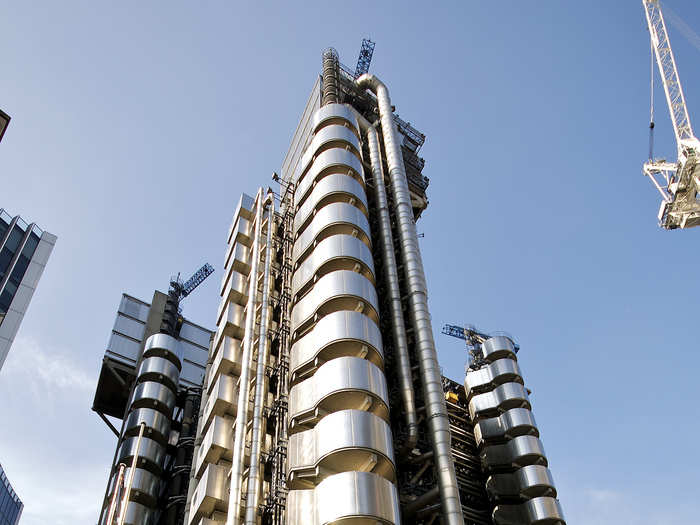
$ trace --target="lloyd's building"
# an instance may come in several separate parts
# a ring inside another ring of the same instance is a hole
[[[415,223],[428,205],[423,159],[417,155],[426,137],[395,113],[387,86],[373,74],[357,75],[340,64],[334,49],[323,53],[322,73],[316,80],[274,187],[241,195],[228,233],[220,292],[221,300],[206,362],[190,460],[175,467],[188,469],[189,481],[183,485],[184,511],[168,523],[161,508],[135,515],[125,523],[205,525],[424,524],[565,524],[533,417],[514,428],[498,415],[512,408],[530,410],[524,389],[506,389],[501,397],[490,392],[503,383],[523,383],[518,371],[504,374],[486,358],[483,371],[467,381],[467,388],[441,376],[428,306],[426,283]],[[510,356],[507,338],[485,341],[486,356]],[[494,473],[502,476],[498,483],[487,485]],[[481,405],[470,413],[475,398]],[[522,471],[531,464],[542,468]]]

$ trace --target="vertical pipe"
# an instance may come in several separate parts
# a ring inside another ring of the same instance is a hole
[[[261,319],[259,339],[259,345],[253,414],[251,454],[246,502],[245,525],[256,525],[258,503],[260,492],[260,456],[263,436],[262,429],[263,410],[266,392],[266,379],[265,372],[269,355],[269,342],[268,337],[269,319],[268,310],[270,279],[270,271],[272,255],[272,241],[275,207],[273,194],[269,193],[266,199],[270,203],[268,218],[262,298],[261,299]]]
[[[113,492],[106,522],[106,525],[112,525],[114,518],[118,500],[119,490],[124,480],[124,476],[125,466],[122,462],[119,466],[116,482],[113,489]]]
[[[323,51],[322,62],[322,78],[323,82],[322,95],[322,106],[333,103],[338,103],[340,98],[339,95],[339,59],[337,51],[331,47]]]
[[[249,402],[250,378],[249,370],[252,366],[253,354],[252,350],[255,324],[257,291],[257,278],[260,253],[260,243],[263,211],[263,199],[262,188],[259,188],[256,198],[256,220],[249,281],[249,287],[242,359],[234,437],[229,500],[226,525],[240,525],[240,509],[245,453],[245,442],[247,422],[247,414]]]
[[[377,96],[382,131],[387,158],[389,174],[394,201],[401,253],[407,284],[409,311],[415,334],[422,386],[426,403],[426,415],[432,439],[444,520],[447,525],[460,525],[464,523],[451,448],[451,438],[439,367],[427,301],[427,290],[408,187],[398,135],[393,118],[391,102],[387,87],[374,75],[364,74],[355,81],[358,87],[371,89]]]
[[[403,400],[408,434],[404,448],[407,453],[414,448],[417,441],[418,429],[410,360],[404,318],[402,309],[397,267],[394,249],[389,211],[384,180],[384,176],[377,132],[359,113],[360,123],[365,125],[370,155],[370,160],[377,204],[377,209],[381,243],[381,254],[387,286],[392,324],[392,335],[397,358],[401,393]]]
[[[126,485],[118,522],[118,525],[123,525],[126,517],[126,512],[131,490],[131,489],[139,455],[141,442],[145,428],[145,423],[141,421],[140,429],[130,470],[128,481]]]

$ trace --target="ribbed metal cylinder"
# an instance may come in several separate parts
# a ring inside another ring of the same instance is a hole
[[[332,47],[325,50],[322,57],[323,84],[322,99],[322,106],[329,104],[340,102],[339,75],[339,59],[337,51]]]

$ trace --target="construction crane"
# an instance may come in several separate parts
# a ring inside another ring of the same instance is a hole
[[[354,75],[355,79],[368,72],[371,61],[373,54],[375,43],[370,40],[365,38],[362,42],[361,48]]]
[[[650,137],[649,160],[643,165],[643,173],[648,176],[661,195],[662,201],[658,216],[660,226],[666,229],[687,228],[700,225],[700,202],[697,197],[700,186],[700,167],[697,163],[700,159],[700,142],[694,135],[676,65],[659,0],[642,0],[651,40],[651,47],[662,81],[676,139],[678,159],[675,163],[653,158],[654,111],[653,96],[653,57],[652,64]]]
[[[480,366],[482,363],[481,345],[489,338],[497,335],[504,335],[512,340],[516,354],[520,347],[514,340],[512,336],[503,332],[486,333],[479,330],[474,325],[455,325],[445,324],[442,329],[442,333],[465,341],[470,357],[470,366]]]
[[[180,315],[180,301],[189,295],[210,275],[214,272],[214,268],[208,263],[205,263],[202,267],[193,274],[187,281],[183,282],[180,278],[180,274],[170,279],[170,285],[160,329],[160,333],[165,333],[172,336],[177,336],[182,322]]]

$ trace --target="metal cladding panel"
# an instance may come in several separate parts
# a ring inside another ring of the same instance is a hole
[[[124,525],[155,525],[155,514],[154,510],[146,506],[136,502],[130,502],[128,503],[124,521]],[[108,516],[105,511],[101,525],[106,525]]]
[[[138,436],[140,429],[140,423],[145,423],[144,435],[161,443],[167,444],[170,434],[171,422],[170,418],[161,412],[150,408],[139,408],[130,412],[127,418],[124,428],[124,432],[126,436]]]
[[[291,311],[291,332],[295,333],[316,321],[317,317],[322,317],[334,311],[346,310],[362,312],[376,322],[378,322],[378,300],[375,288],[369,280],[360,274],[345,270],[340,270],[328,274],[320,278],[308,294],[298,301]]]
[[[383,365],[383,351],[381,335],[377,324],[364,314],[352,311],[338,311],[327,315],[317,322],[313,329],[292,345],[290,353],[290,378],[293,383],[313,372],[325,361],[344,356],[353,356],[362,357],[379,366]]]
[[[223,336],[227,336],[242,339],[245,331],[245,308],[239,304],[233,303],[228,303],[224,309],[217,330],[217,339]],[[220,339],[215,341],[215,345],[220,342]]]
[[[342,202],[328,204],[318,211],[310,223],[296,240],[293,249],[293,260],[295,265],[299,264],[313,247],[314,243],[319,242],[328,237],[338,234],[347,234],[357,237],[369,247],[371,247],[369,222],[363,212],[353,205]]]
[[[230,461],[232,457],[233,429],[233,418],[229,417],[214,416],[212,422],[209,426],[202,439],[202,443],[198,450],[196,460],[196,477],[200,476],[207,463],[218,463],[221,458]]]
[[[139,320],[133,319],[124,315],[118,315],[113,326],[113,331],[127,336],[133,339],[140,341],[143,339],[145,330],[145,324]]]
[[[557,494],[551,473],[547,467],[540,465],[529,465],[519,469],[512,473],[496,474],[489,476],[486,485],[487,490],[491,499],[497,501],[505,499],[510,500],[520,500],[524,501],[536,497],[548,496],[556,498]]]
[[[139,381],[146,381],[146,380],[158,382],[163,384],[176,391],[179,380],[180,370],[173,362],[161,357],[152,356],[142,360],[138,370],[137,376]]]
[[[174,362],[176,365],[181,366],[181,362],[183,358],[182,346],[177,339],[169,335],[161,333],[158,333],[151,336],[146,340],[143,357],[157,356],[164,357]]]
[[[356,271],[374,283],[375,279],[373,260],[371,252],[365,244],[355,237],[341,234],[329,237],[318,243],[311,254],[304,261],[295,272],[292,279],[292,295],[295,296],[313,282],[314,278],[319,278],[332,271],[343,269]]]
[[[145,468],[157,474],[161,474],[163,462],[166,454],[165,447],[159,443],[149,438],[143,437],[138,450],[138,457],[137,466],[141,468]],[[138,436],[125,439],[122,444],[118,457],[119,462],[123,462],[129,464],[137,449]]]
[[[230,246],[227,252],[224,269],[227,273],[233,270],[247,275],[250,273],[251,263],[251,248],[241,243],[236,242]]]
[[[482,449],[481,454],[482,464],[486,470],[491,471],[506,469],[518,468],[529,465],[538,465],[547,466],[547,461],[543,446],[540,440],[533,436],[518,436],[504,444],[487,446]]]
[[[321,126],[338,120],[339,119],[346,121],[354,132],[359,135],[359,126],[356,115],[344,104],[332,103],[324,106],[315,111],[311,119],[312,128],[315,133]]]
[[[134,472],[131,491],[129,500],[144,504],[150,507],[156,507],[159,494],[160,477],[147,470],[136,468]],[[112,496],[117,475],[113,475],[110,481],[107,494],[108,498]],[[128,480],[131,472],[131,467],[127,467],[124,472],[124,480]]]
[[[294,222],[294,230],[297,235],[303,231],[313,214],[317,212],[324,206],[334,202],[347,202],[359,208],[363,213],[367,214],[367,202],[364,187],[353,177],[343,174],[332,174],[323,178],[316,184],[308,197],[295,213]]]
[[[523,383],[521,372],[517,362],[508,358],[502,358],[494,361],[477,370],[469,370],[466,375],[465,382],[465,386],[468,400],[475,395],[492,390],[499,385],[510,382]]]
[[[255,205],[254,198],[244,193],[242,193],[235,210],[232,222],[228,232],[227,240],[227,244],[231,244],[232,239],[238,218],[242,217],[250,221],[254,219],[253,209]]]
[[[212,333],[212,331],[197,325],[185,319],[180,330],[179,337],[181,341],[183,340],[203,348],[204,350],[208,350],[210,340]],[[198,364],[206,365],[206,355],[204,361]]]
[[[123,294],[119,305],[118,312],[139,320],[145,323],[147,319],[150,308],[149,304],[127,295]]]
[[[252,226],[252,221],[240,216],[234,221],[231,231],[231,236],[229,240],[229,245],[233,243],[240,243],[251,247],[254,230]]]
[[[564,525],[566,524],[560,503],[556,499],[549,497],[537,497],[518,505],[497,505],[493,512],[493,518],[496,525]]]
[[[388,394],[386,380],[382,371],[369,361],[356,357],[341,357],[327,362],[319,368],[314,376],[292,387],[289,396],[289,410],[290,432],[310,427],[327,414],[349,409],[358,409],[372,413],[388,421]]]
[[[514,408],[504,412],[500,416],[492,418],[482,419],[474,425],[474,435],[478,445],[506,440],[522,435],[531,435],[539,438],[539,432],[537,428],[533,414],[529,409],[523,408]]]
[[[205,423],[203,428],[207,428],[214,416],[236,415],[238,390],[236,383],[236,378],[226,375],[220,375],[207,399],[202,412]]]
[[[492,391],[477,395],[472,398],[469,403],[469,409],[471,420],[477,422],[482,418],[496,416],[512,408],[531,408],[527,392],[521,383],[506,383],[499,386]]]
[[[301,488],[316,484],[329,475],[336,472],[371,470],[393,482],[395,475],[391,429],[385,421],[373,414],[358,410],[344,410],[324,416],[312,430],[291,435],[289,439],[288,456],[289,488]]]
[[[191,497],[190,518],[190,523],[194,523],[201,517],[208,516],[216,510],[226,512],[228,504],[228,488],[227,475],[229,469],[220,465],[208,464]]]
[[[224,336],[221,343],[216,350],[210,371],[208,389],[209,392],[221,375],[240,375],[242,355],[242,344],[240,340]]]
[[[248,280],[246,276],[238,272],[232,271],[228,276],[221,291],[222,300],[219,307],[217,315],[217,321],[219,320],[227,302],[234,302],[243,305],[245,305],[247,301],[248,285]]]
[[[511,339],[505,336],[497,336],[487,339],[481,346],[484,358],[489,361],[493,361],[504,358],[516,359],[515,347]]]
[[[291,490],[287,497],[287,525],[324,525],[334,523],[351,523],[355,525],[401,524],[398,494],[394,485],[383,477],[367,472],[342,472],[328,477],[312,490]]]
[[[176,394],[172,389],[160,383],[152,381],[147,381],[137,385],[134,391],[131,406],[132,408],[153,408],[163,412],[166,416],[170,417],[176,403]]]
[[[297,183],[295,191],[295,203],[301,206],[316,182],[320,179],[332,173],[337,173],[346,174],[354,177],[364,184],[364,177],[361,162],[355,154],[349,151],[337,148],[333,148],[322,152],[316,157],[311,167]]]
[[[313,129],[311,124],[312,116],[320,105],[320,91],[321,77],[317,76],[312,90],[301,117],[297,128],[292,138],[288,152],[286,154],[282,164],[280,174],[283,180],[292,181],[305,146],[310,140]]]
[[[329,124],[316,132],[311,142],[302,156],[299,168],[300,175],[297,179],[302,180],[311,163],[314,161],[314,157],[323,149],[327,150],[334,146],[343,149],[347,149],[360,158],[361,154],[361,149],[360,140],[356,132],[352,131],[350,127],[340,124]]]

